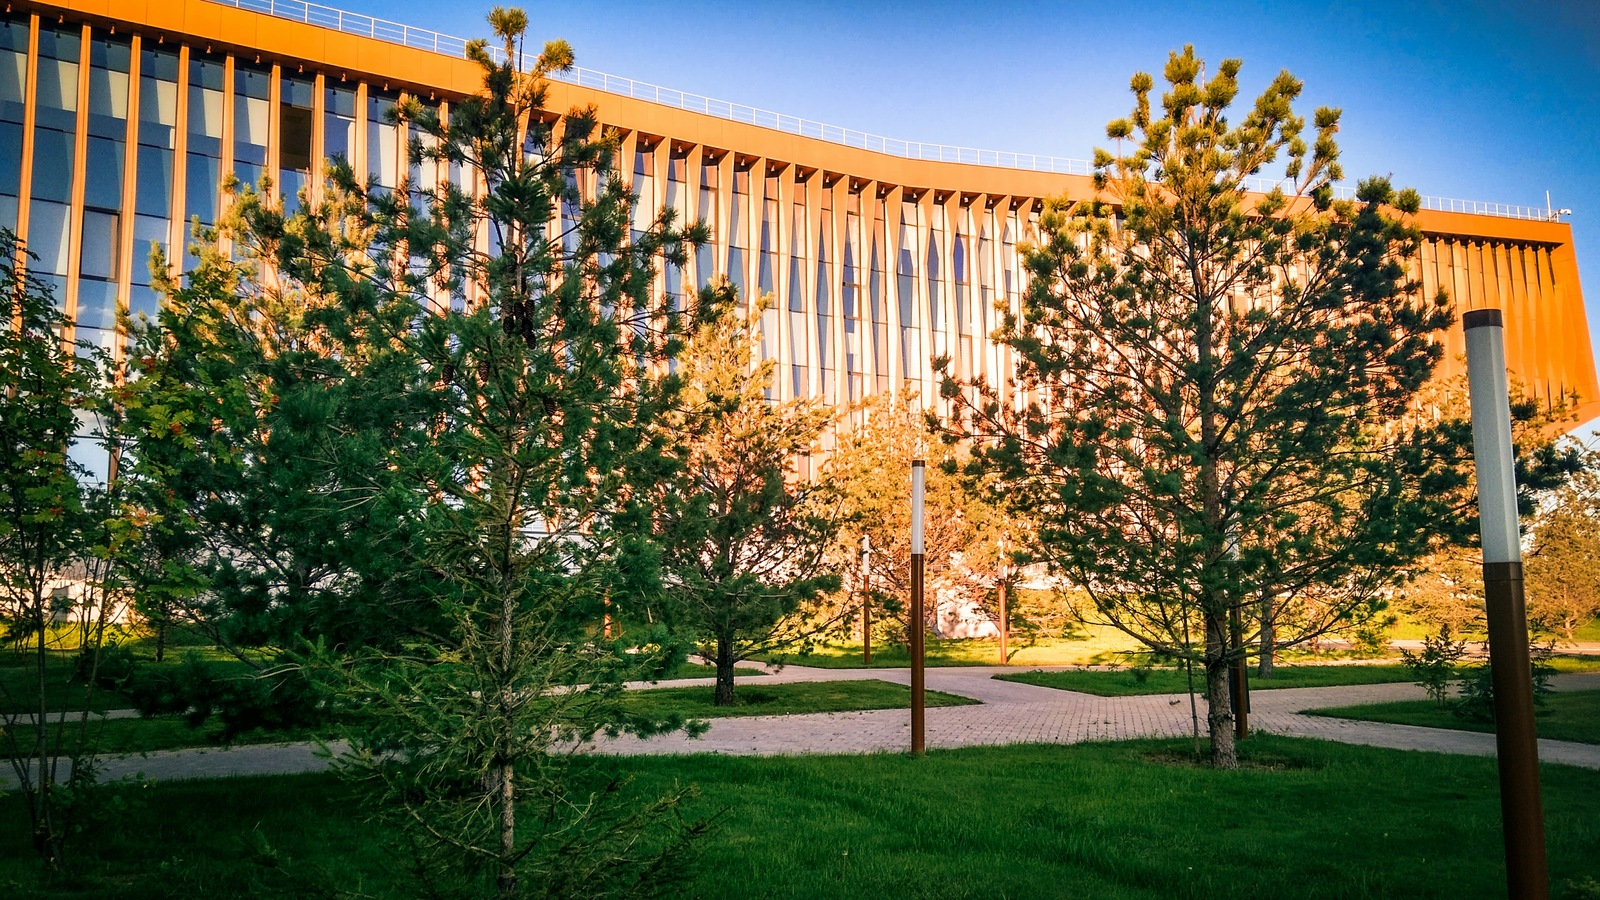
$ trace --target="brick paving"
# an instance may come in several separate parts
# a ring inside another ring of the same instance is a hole
[[[1192,724],[1187,694],[1109,698],[992,679],[994,674],[1027,670],[1017,667],[964,667],[928,669],[927,688],[981,700],[979,705],[927,709],[927,742],[930,749],[1018,743],[1068,743],[1191,735]],[[901,752],[909,747],[909,713],[904,709],[803,715],[714,719],[701,739],[670,735],[644,740],[629,736],[602,740],[586,749],[604,753],[631,754],[715,753],[753,755]],[[1489,756],[1495,753],[1494,735],[1327,718],[1302,714],[1303,709],[1423,698],[1417,686],[1403,683],[1255,691],[1252,695],[1252,728],[1272,733],[1398,749]],[[217,749],[165,751],[103,760],[103,776],[108,779],[136,776],[163,779],[302,773],[327,769],[329,761],[313,744],[276,744]],[[907,669],[817,669],[791,666],[743,683],[878,679],[907,685]],[[1600,746],[1541,739],[1541,760],[1600,770]],[[1559,690],[1600,689],[1600,673],[1557,676],[1553,685]],[[712,678],[662,682],[658,686],[711,685]],[[1202,699],[1198,707],[1203,731],[1205,707]]]
[[[993,674],[1021,671],[1014,667],[929,668],[926,687],[981,700],[981,705],[927,709],[926,739],[930,749],[1017,743],[1066,743],[1191,735],[1193,726],[1187,695],[1105,697],[992,679]],[[845,713],[716,719],[702,738],[667,735],[645,740],[627,736],[596,742],[596,751],[628,754],[721,753],[751,755],[900,751],[909,747],[909,715],[904,709]],[[1267,732],[1389,748],[1493,756],[1494,735],[1328,718],[1301,714],[1304,709],[1424,698],[1424,692],[1416,685],[1403,683],[1252,691],[1251,727]],[[760,681],[764,682],[874,678],[908,684],[909,670],[830,670],[789,667]],[[1541,739],[1541,760],[1600,769],[1600,746]],[[1600,689],[1599,673],[1556,677],[1555,685],[1560,690]],[[1203,698],[1197,704],[1203,732],[1206,709]]]

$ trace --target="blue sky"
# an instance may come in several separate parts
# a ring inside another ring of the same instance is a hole
[[[1283,68],[1304,81],[1303,114],[1322,104],[1343,108],[1341,147],[1348,178],[1384,173],[1424,194],[1543,207],[1547,189],[1556,208],[1570,208],[1593,343],[1600,328],[1600,0],[1489,2],[1485,0],[1312,2],[983,2],[746,2],[727,4],[679,0],[673,2],[526,4],[535,40],[563,37],[573,44],[579,65],[695,93],[901,139],[1087,159],[1104,139],[1103,125],[1129,109],[1128,79],[1138,69],[1158,74],[1168,52],[1191,42],[1204,59],[1242,58],[1244,95],[1251,97]],[[329,5],[465,37],[486,35],[487,0],[337,0]]]

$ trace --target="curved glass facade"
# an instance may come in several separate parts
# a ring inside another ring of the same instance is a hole
[[[157,303],[146,264],[151,246],[184,247],[192,221],[215,222],[224,178],[270,182],[291,207],[302,190],[316,195],[323,158],[342,155],[384,188],[422,188],[462,173],[412,170],[403,158],[409,134],[383,116],[386,108],[408,92],[448,113],[451,98],[476,89],[477,67],[460,57],[411,48],[198,0],[134,4],[123,19],[107,19],[103,1],[16,2],[0,19],[0,222],[24,236],[84,337],[113,348],[116,308],[151,313]],[[657,289],[677,297],[716,276],[727,276],[746,296],[769,295],[760,352],[777,363],[774,398],[814,397],[844,405],[904,385],[932,397],[930,358],[947,355],[955,372],[1006,386],[1009,352],[988,339],[1002,309],[1015,309],[1024,280],[1017,246],[1031,235],[1045,196],[1089,194],[1088,177],[906,158],[558,82],[550,85],[550,104],[555,110],[594,104],[603,123],[623,136],[619,167],[640,197],[639,229],[664,206],[708,222],[713,239],[681,267],[664,266]],[[1461,311],[1493,305],[1507,310],[1508,360],[1530,389],[1549,399],[1574,390],[1600,416],[1600,401],[1568,225],[1507,217],[1425,211],[1418,218],[1427,236],[1416,272],[1427,291],[1447,290]],[[1459,371],[1460,328],[1448,335],[1446,372]],[[472,301],[471,295],[437,298],[457,308]]]

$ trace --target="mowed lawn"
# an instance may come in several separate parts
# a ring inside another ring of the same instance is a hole
[[[1029,671],[996,675],[997,679],[1104,696],[1130,696],[1187,692],[1189,683],[1186,671],[1178,668],[1124,669],[1110,670]],[[1290,665],[1279,664],[1271,680],[1258,678],[1253,667],[1249,670],[1249,685],[1254,690],[1262,690],[1407,682],[1416,678],[1405,665],[1395,664]],[[1600,656],[1560,656],[1547,661],[1559,673],[1600,672]],[[1196,692],[1204,692],[1203,672],[1196,670],[1194,684]]]
[[[1077,639],[1053,638],[1029,642],[1018,640],[1009,643],[1007,661],[1000,660],[998,641],[993,639],[927,639],[925,646],[925,663],[931,667],[1009,665],[1013,667],[1106,664],[1125,660],[1140,649],[1134,640],[1109,629],[1085,630]],[[785,664],[823,668],[869,668],[862,663],[862,645],[858,642],[825,642],[814,646],[809,653],[772,654],[768,660]],[[910,665],[909,647],[903,644],[874,645],[870,668],[904,668]]]
[[[632,777],[625,790],[639,797],[657,796],[679,783],[699,786],[686,813],[715,823],[690,863],[690,883],[674,896],[709,898],[1013,898],[1464,898],[1505,896],[1494,760],[1395,751],[1258,735],[1244,744],[1245,770],[1221,773],[1189,762],[1186,741],[964,749],[907,756],[587,758],[587,783],[597,788],[616,776]],[[123,808],[88,835],[59,882],[39,888],[19,797],[0,797],[0,885],[17,898],[411,896],[394,835],[375,824],[347,785],[325,775],[176,783],[119,789]],[[1544,779],[1554,895],[1569,895],[1565,885],[1600,873],[1600,772],[1548,765]]]
[[[1543,705],[1536,710],[1535,725],[1539,738],[1600,744],[1600,691],[1560,691],[1547,696]],[[1308,710],[1308,714],[1332,717],[1492,733],[1495,724],[1466,719],[1430,700],[1356,705]]]
[[[1035,671],[996,675],[997,679],[1104,696],[1125,696],[1184,693],[1189,689],[1189,679],[1183,669],[1148,669]],[[1413,677],[1403,665],[1375,665],[1299,666],[1278,666],[1272,679],[1258,679],[1252,670],[1249,684],[1254,690],[1400,682],[1412,681]],[[1204,693],[1204,671],[1196,671],[1193,684],[1197,693]]]
[[[689,719],[909,708],[911,692],[907,686],[873,679],[829,682],[771,684],[741,682],[736,687],[733,706],[715,706],[713,686],[653,688],[628,692],[625,702],[631,712],[668,718],[674,715]],[[91,715],[87,726],[90,744],[105,754],[124,754],[218,745],[222,736],[222,724],[213,722],[199,728],[190,727],[179,717],[108,719]],[[319,735],[312,729],[256,730],[235,737],[234,745],[315,740]],[[927,691],[926,706],[933,707],[974,704],[979,701],[936,691]],[[22,748],[31,748],[35,734],[29,726],[19,724],[16,735]],[[68,735],[77,735],[79,714],[69,714]],[[49,728],[53,737],[59,729],[54,717]],[[7,744],[0,741],[0,759],[6,755]]]
[[[872,679],[864,680],[768,684],[745,682],[736,684],[733,706],[714,705],[714,690],[708,686],[653,688],[631,692],[625,700],[634,712],[645,712],[665,718],[675,714],[689,719],[740,716],[779,715],[881,709],[910,708],[910,690],[908,686]],[[925,692],[926,706],[933,707],[977,704],[977,700],[932,690]]]

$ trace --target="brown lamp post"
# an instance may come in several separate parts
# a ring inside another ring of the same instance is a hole
[[[871,667],[872,620],[871,615],[870,568],[871,549],[869,536],[864,534],[861,541],[861,589],[862,593],[861,606],[863,642],[863,666]]]
[[[1006,554],[1007,542],[1003,535],[999,541],[1000,558],[999,567],[998,593],[999,643],[1000,665],[1006,665],[1008,660],[1008,636],[1009,626],[1008,603],[1008,585],[1007,581],[1009,573]]]
[[[925,460],[919,458],[912,461],[911,576],[910,632],[911,676],[911,752],[915,757],[925,753],[925,681],[924,658],[924,521]]]
[[[1468,373],[1486,605],[1508,893],[1515,900],[1546,900],[1549,892],[1525,605],[1509,410],[1502,311],[1482,308],[1464,313]]]

